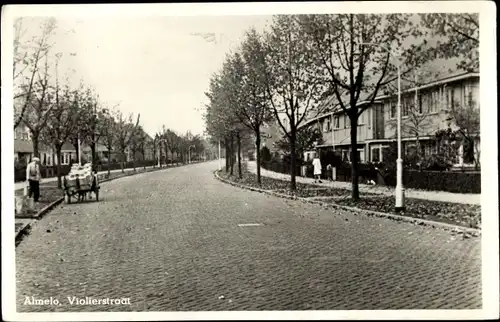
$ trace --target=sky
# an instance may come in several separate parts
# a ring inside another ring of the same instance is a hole
[[[57,31],[52,39],[55,44],[54,51],[64,53],[59,66],[60,75],[69,75],[71,83],[76,86],[82,78],[84,84],[92,86],[99,95],[100,100],[111,106],[119,104],[118,108],[125,114],[134,113],[135,117],[140,112],[140,123],[151,136],[163,126],[183,134],[188,130],[195,134],[203,134],[204,130],[203,109],[208,101],[205,96],[211,75],[220,69],[226,53],[240,44],[246,31],[251,27],[263,31],[271,16],[166,16],[134,17],[89,17],[69,19],[57,19]],[[211,43],[193,33],[217,33],[217,43]],[[31,31],[39,30],[39,18],[26,21],[23,26]]]

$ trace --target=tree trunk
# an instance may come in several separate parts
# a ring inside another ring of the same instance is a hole
[[[237,134],[237,143],[238,153],[237,151],[238,157],[238,174],[240,179],[242,178],[242,174],[241,157],[241,139],[239,131]]]
[[[290,141],[291,162],[290,163],[291,167],[290,172],[291,177],[290,186],[291,191],[295,191],[296,189],[296,175],[295,171],[296,165],[296,130],[295,126],[291,126]]]
[[[261,183],[261,171],[260,158],[261,160],[260,149],[261,140],[260,133],[260,127],[256,132],[256,147],[257,147],[256,151],[256,155],[257,173],[257,182],[259,185],[260,187]]]
[[[231,135],[230,142],[230,147],[231,145],[230,152],[231,150],[230,157],[230,175],[232,176],[234,173],[234,139]]]
[[[167,169],[168,167],[168,148],[167,144],[164,145],[165,153],[165,162]]]
[[[57,178],[58,184],[58,188],[62,189],[61,171],[61,154],[62,145],[57,145],[55,146],[57,158],[56,171]]]
[[[72,144],[75,149],[76,155],[76,160],[75,160],[77,163],[80,159],[80,154],[79,154],[80,152],[78,146],[78,140],[73,140]]]
[[[111,147],[108,147],[108,159],[107,163],[108,165],[108,169],[107,174],[108,172],[108,179],[110,175],[111,156]]]
[[[358,171],[359,167],[359,162],[357,154],[357,125],[358,121],[357,117],[353,117],[355,118],[351,118],[351,126],[350,130],[351,142],[351,172],[352,194],[352,199],[355,201],[359,200],[359,175]]]
[[[92,164],[95,165],[97,164],[96,148],[96,144],[97,143],[93,142],[90,144],[92,159]]]
[[[229,145],[229,141],[226,136],[226,138],[224,138],[225,149],[224,151],[225,163],[225,167],[226,173],[229,172],[229,165],[228,150],[230,149]]]
[[[33,153],[33,157],[39,157],[39,142],[38,133],[33,133],[32,131],[32,135]]]
[[[124,165],[126,158],[125,150],[122,150],[121,166],[121,170],[123,174],[124,172]]]
[[[420,142],[419,135],[419,134],[417,130],[416,137],[416,145],[417,153],[418,165],[418,169],[421,170],[422,154]]]

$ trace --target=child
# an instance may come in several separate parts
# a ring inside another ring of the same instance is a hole
[[[321,183],[322,181],[320,180],[321,172],[321,162],[318,156],[318,155],[317,151],[314,156],[314,158],[312,164],[314,168],[314,173],[313,171],[314,176],[314,180],[315,184],[317,182]]]

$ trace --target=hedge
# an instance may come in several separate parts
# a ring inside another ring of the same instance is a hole
[[[457,193],[481,193],[481,172],[475,172],[448,171],[412,170],[405,170],[403,173],[403,184],[405,188],[436,191],[443,191]],[[359,164],[359,183],[365,183],[369,180],[374,180],[378,185],[396,186],[396,174],[394,169],[387,172],[381,171],[376,168],[374,164]],[[274,162],[263,162],[262,167],[268,170],[286,174],[290,174],[290,166],[282,162],[272,161]],[[351,182],[351,169],[350,164],[344,164],[336,169],[336,177],[337,181]],[[307,170],[306,177],[312,177],[313,171],[312,165],[307,165]],[[326,179],[326,167],[322,168],[322,178]],[[300,166],[298,166],[295,174],[300,175]]]
[[[26,165],[22,165],[14,168],[14,181],[17,182],[26,181]],[[42,177],[43,178],[55,177],[57,174],[56,166],[45,166],[41,165],[40,169]],[[157,161],[149,160],[143,161],[135,161],[135,167],[137,168],[153,166],[157,165]],[[115,170],[121,169],[121,163],[117,162],[112,162],[109,166],[110,171]],[[71,167],[68,165],[61,165],[60,168],[62,176],[68,174]],[[97,166],[97,171],[108,171],[108,163],[102,163]],[[126,162],[124,165],[124,169],[133,168],[133,162]],[[173,162],[169,160],[169,165]]]

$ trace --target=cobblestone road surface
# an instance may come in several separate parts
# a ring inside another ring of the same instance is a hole
[[[281,199],[236,188],[217,181],[211,171],[217,167],[217,163],[206,163],[124,178],[103,184],[102,201],[60,206],[33,227],[31,232],[16,249],[17,289],[17,312],[54,311],[146,311],[231,310],[381,309],[481,309],[480,238],[452,240],[449,232],[383,219],[324,209],[319,206]],[[130,298],[130,305],[70,305],[67,298],[74,296],[80,298]],[[23,304],[34,299],[59,299],[60,305],[35,306]],[[258,226],[238,226],[241,224],[262,224]]]

